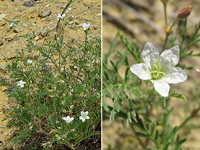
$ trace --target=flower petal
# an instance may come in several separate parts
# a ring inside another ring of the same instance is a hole
[[[171,71],[167,73],[165,77],[162,78],[162,79],[171,84],[175,84],[180,82],[184,82],[188,77],[187,75],[183,69],[179,67],[175,67],[173,68],[171,69],[173,70],[169,70]]]
[[[85,119],[90,119],[89,115],[88,117],[87,115]]]
[[[180,50],[178,46],[175,46],[171,48],[162,52],[160,56],[161,62],[161,66],[162,70],[168,70],[168,68],[171,68],[178,64],[179,60],[179,54]]]
[[[158,80],[160,81],[154,81],[154,87],[155,89],[161,96],[166,97],[169,95],[169,91],[170,87],[168,83],[162,80]]]
[[[85,114],[82,110],[81,113],[82,116]]]
[[[86,111],[85,113],[86,117],[88,115],[88,111]]]
[[[149,42],[147,42],[144,46],[144,48],[142,52],[142,57],[144,61],[148,68],[149,67],[151,69],[155,63],[156,65],[159,60],[159,53],[157,49]]]
[[[145,63],[141,63],[139,64],[135,64],[130,67],[131,72],[138,76],[140,79],[145,80],[151,79],[151,75],[150,72]]]

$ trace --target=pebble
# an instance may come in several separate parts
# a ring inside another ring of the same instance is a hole
[[[40,13],[39,16],[40,17],[44,18],[45,17],[49,16],[51,14],[51,10],[48,10],[43,13]]]
[[[32,7],[36,5],[36,3],[32,1],[26,1],[28,2],[24,2],[22,5],[26,7]]]
[[[12,33],[14,34],[10,34],[7,38],[6,36],[5,41],[8,41],[9,42],[13,40],[17,34],[16,33]]]
[[[69,28],[72,29],[77,29],[77,26],[75,25],[70,25]]]

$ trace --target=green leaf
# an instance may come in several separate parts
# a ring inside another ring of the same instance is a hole
[[[150,133],[152,137],[156,126],[156,123],[153,121],[152,121],[150,129]]]
[[[134,133],[136,134],[136,136],[144,137],[148,137],[146,134],[139,132]]]
[[[119,109],[116,97],[114,100],[113,108],[118,112],[119,112]]]
[[[138,123],[142,129],[145,129],[144,125],[142,121],[139,117],[138,113],[136,113],[136,119]]]
[[[109,123],[112,123],[110,122],[114,121],[115,112],[114,108],[111,112],[110,117]]]
[[[128,111],[127,115],[129,122],[132,123],[131,117],[131,113],[129,112]]]
[[[163,150],[161,149],[153,148],[147,147],[147,150]]]
[[[168,95],[171,97],[180,98],[187,101],[187,98],[183,95],[179,93],[175,93]]]
[[[110,62],[113,67],[116,73],[117,72],[118,74],[118,70],[116,66],[112,60],[110,60]]]
[[[105,94],[103,94],[103,95],[102,101],[103,99],[102,103],[103,107],[106,111],[108,111],[108,107],[105,101]]]
[[[122,94],[128,99],[128,95],[126,94],[124,90],[121,90]]]
[[[109,77],[106,71],[104,71],[104,74],[106,78],[106,80],[109,80]]]
[[[159,131],[157,130],[156,129],[155,140],[158,140]]]

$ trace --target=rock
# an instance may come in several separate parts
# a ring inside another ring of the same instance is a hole
[[[47,16],[47,17],[41,20],[42,22],[46,21],[50,21],[50,17]]]
[[[69,28],[72,29],[77,29],[77,26],[75,25],[70,25]]]
[[[10,34],[7,38],[6,36],[5,41],[11,42],[9,41],[11,41],[15,38],[17,34],[16,33],[12,33],[14,34]]]
[[[101,26],[96,25],[98,26],[93,26],[93,28],[94,30],[101,29]]]
[[[40,17],[44,18],[45,17],[49,16],[51,14],[51,10],[48,10],[43,13],[40,13],[39,16]]]
[[[0,20],[4,20],[2,19],[5,18],[7,14],[0,14]]]
[[[40,33],[41,36],[44,37],[48,35],[49,29],[48,28],[44,28]]]
[[[36,5],[36,3],[32,1],[26,1],[28,2],[24,2],[22,5],[26,7],[32,7]]]

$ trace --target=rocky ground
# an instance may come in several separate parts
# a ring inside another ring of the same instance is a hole
[[[26,35],[31,35],[34,31],[36,36],[34,40],[36,45],[41,45],[47,38],[54,41],[54,36],[55,30],[58,20],[57,14],[60,13],[60,15],[68,2],[67,0],[37,0],[33,1],[23,0],[0,0],[0,7],[0,68],[4,68],[5,66],[5,58],[11,59],[15,56],[16,52],[20,51],[25,50],[26,44],[26,40],[21,36]],[[90,31],[89,38],[96,37],[101,37],[101,0],[73,0],[71,4],[65,12],[66,16],[64,16],[70,20],[64,31],[64,40],[69,41],[73,38],[78,42],[83,42],[85,38],[85,34],[82,26],[80,25],[83,23],[90,23]],[[10,108],[8,101],[9,100],[5,93],[1,92],[6,88],[1,86],[0,89],[0,149],[4,147],[11,150],[12,144],[5,143],[7,135],[11,134],[12,129],[8,129],[6,126],[7,120],[7,115],[9,114]],[[0,78],[7,75],[0,69]],[[50,36],[46,37],[46,31],[50,31]]]
[[[130,1],[129,6],[131,6],[132,10],[128,10],[128,6],[123,5],[117,0],[116,1],[112,0],[103,0],[103,56],[107,53],[111,42],[116,35],[118,30],[126,37],[131,41],[134,39],[136,39],[141,51],[146,42],[151,42],[159,50],[161,50],[164,42],[165,36],[163,29],[165,23],[163,6],[160,0],[142,0],[138,1],[134,0]],[[200,83],[200,73],[197,73],[193,70],[187,71],[188,79],[186,82],[178,84],[174,86],[180,93],[184,93],[184,95],[188,98],[188,102],[178,99],[173,99],[170,107],[174,106],[176,108],[171,121],[173,126],[178,125],[182,122],[183,118],[189,115],[192,110],[197,107],[194,102],[195,84],[199,87]],[[122,127],[120,120],[113,122],[110,125],[106,119],[103,123],[103,149],[107,150],[109,143],[113,149],[114,145],[123,145],[127,147],[138,145],[136,140],[133,142],[127,142],[126,137],[132,134]],[[191,150],[200,150],[200,137],[199,118],[194,118],[191,122],[187,124],[187,128],[192,128],[195,130],[187,131],[190,133],[179,133],[185,136],[187,135],[187,142],[182,146],[185,148],[190,145]],[[192,0],[193,9],[191,14],[188,19],[188,31],[187,36],[190,37],[194,33],[195,29],[195,25],[199,24],[200,2],[197,0]],[[178,13],[178,11],[187,6],[190,5],[190,1],[186,1],[182,0],[178,1],[169,0],[168,11],[169,19],[168,21],[170,25],[176,17]],[[190,58],[186,58],[181,60],[180,64],[185,64],[188,66],[192,66],[196,68],[200,68],[200,57],[194,57]],[[200,42],[192,47],[190,49],[194,50],[194,53],[199,53]],[[117,50],[123,51],[124,47],[118,39],[117,44]],[[115,58],[118,58],[117,54],[112,54],[110,59],[115,61]],[[108,105],[112,105],[111,100],[107,100]],[[126,71],[122,68],[120,70],[122,74]],[[188,110],[185,111],[186,106],[188,106]],[[140,148],[135,147],[135,149],[139,150]],[[127,3],[129,3],[125,0],[121,0]]]

